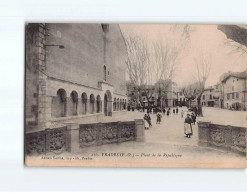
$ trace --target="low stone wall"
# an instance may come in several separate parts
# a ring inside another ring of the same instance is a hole
[[[138,119],[134,121],[120,122],[99,123],[87,124],[77,124],[71,123],[64,127],[55,128],[51,129],[47,129],[40,131],[34,132],[30,132],[26,133],[25,138],[25,153],[29,155],[36,154],[44,154],[50,152],[57,153],[61,153],[65,151],[74,153],[80,151],[80,148],[99,145],[115,143],[119,143],[127,141],[144,141],[144,123],[142,119]]]
[[[71,145],[69,132],[67,131],[67,127],[65,126],[66,127],[62,127],[50,129],[46,129],[42,131],[34,132],[30,132],[26,133],[25,138],[25,150],[26,154],[32,155],[33,154],[44,154],[49,152],[60,153],[61,153],[65,151],[70,151]]]
[[[212,147],[223,150],[239,153],[243,155],[246,155],[246,148],[247,128],[241,127],[220,125],[216,124],[212,124],[211,122],[198,122],[198,145],[201,146],[207,146]]]

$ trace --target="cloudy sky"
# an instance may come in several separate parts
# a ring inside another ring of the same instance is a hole
[[[174,81],[178,83],[179,86],[189,83],[193,82],[197,74],[197,70],[195,64],[195,57],[196,59],[201,52],[211,57],[211,67],[210,74],[206,83],[206,86],[215,85],[219,80],[219,76],[223,73],[230,71],[243,71],[247,69],[247,54],[240,51],[236,51],[233,47],[225,44],[227,40],[225,34],[218,30],[217,29],[217,25],[190,25],[190,41],[186,45],[186,46],[181,53],[177,65],[176,73],[174,77]],[[173,39],[175,40],[178,39],[177,44],[181,44],[180,39],[180,34],[175,32],[171,30],[172,25],[158,24],[121,24],[120,26],[124,34],[125,33],[135,33],[145,37],[148,41],[152,42],[152,40],[165,41]]]

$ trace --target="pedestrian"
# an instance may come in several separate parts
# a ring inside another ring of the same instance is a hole
[[[163,113],[165,116],[166,111],[165,107],[164,109],[163,107]]]
[[[170,111],[170,109],[168,109],[167,112],[167,117],[169,117]]]
[[[183,118],[184,112],[182,109],[181,114],[181,118]]]
[[[198,114],[198,110],[196,106],[195,108],[195,114],[197,117]]]
[[[160,124],[161,120],[161,115],[158,111],[157,114],[157,120],[156,124]]]
[[[192,122],[194,123],[194,126],[196,121],[196,116],[193,112],[191,115]]]
[[[176,109],[176,114],[178,114],[178,106]]]
[[[173,107],[173,114],[175,114],[175,109]]]
[[[192,119],[190,118],[190,114],[187,114],[187,117],[185,118],[184,125],[184,132],[186,136],[186,137],[190,138],[193,134],[191,123],[192,123]]]
[[[144,127],[145,129],[149,129],[148,118],[146,113],[144,116]]]
[[[134,112],[134,107],[132,107],[132,112]]]
[[[149,128],[152,126],[151,119],[150,115],[148,113],[147,115],[147,121],[149,125]]]

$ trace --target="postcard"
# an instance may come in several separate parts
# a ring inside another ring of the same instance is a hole
[[[177,167],[200,168],[246,168],[247,112],[247,25],[151,24],[79,23],[27,23],[25,27],[25,109],[24,150],[26,166],[133,167]]]

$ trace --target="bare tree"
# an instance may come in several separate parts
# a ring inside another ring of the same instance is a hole
[[[205,90],[205,84],[207,80],[210,73],[211,65],[211,55],[206,55],[205,53],[201,52],[195,60],[195,64],[197,72],[196,80],[195,82],[184,87],[183,88],[182,90],[185,96],[189,101],[191,107],[191,101],[196,99],[197,103],[197,107],[198,113],[199,116],[203,116],[201,102],[201,97],[203,93]]]
[[[154,52],[153,59],[154,67],[153,65],[153,70],[155,74],[156,82],[156,92],[158,92],[158,100],[160,103],[161,107],[163,106],[162,102],[162,98],[163,100],[167,98],[168,88],[171,86],[173,77],[174,77],[175,72],[177,63],[181,49],[173,42],[172,44],[169,42],[158,41],[153,43],[153,48]]]
[[[142,95],[146,96],[148,102],[152,95],[152,90],[150,88],[151,83],[150,58],[147,42],[143,37],[136,35],[132,33],[125,33],[125,40],[127,48],[127,60],[126,62],[127,66],[127,70],[130,80],[133,84],[135,93],[133,93],[137,95],[136,99],[143,105]]]
[[[136,86],[135,91],[141,104],[143,105],[142,96],[145,96],[147,100],[149,106],[154,93],[158,91],[159,96],[158,99],[165,98],[167,93],[167,90],[170,85],[174,75],[176,68],[177,63],[181,52],[186,45],[181,42],[185,42],[185,38],[187,35],[180,34],[182,38],[178,39],[170,39],[166,37],[166,40],[161,39],[153,41],[151,44],[144,37],[139,35],[132,32],[125,32],[124,35],[127,48],[127,52],[128,56],[126,64],[129,77],[132,83]],[[159,83],[159,85],[156,85],[156,90],[153,83]],[[187,36],[186,41],[189,40]]]

